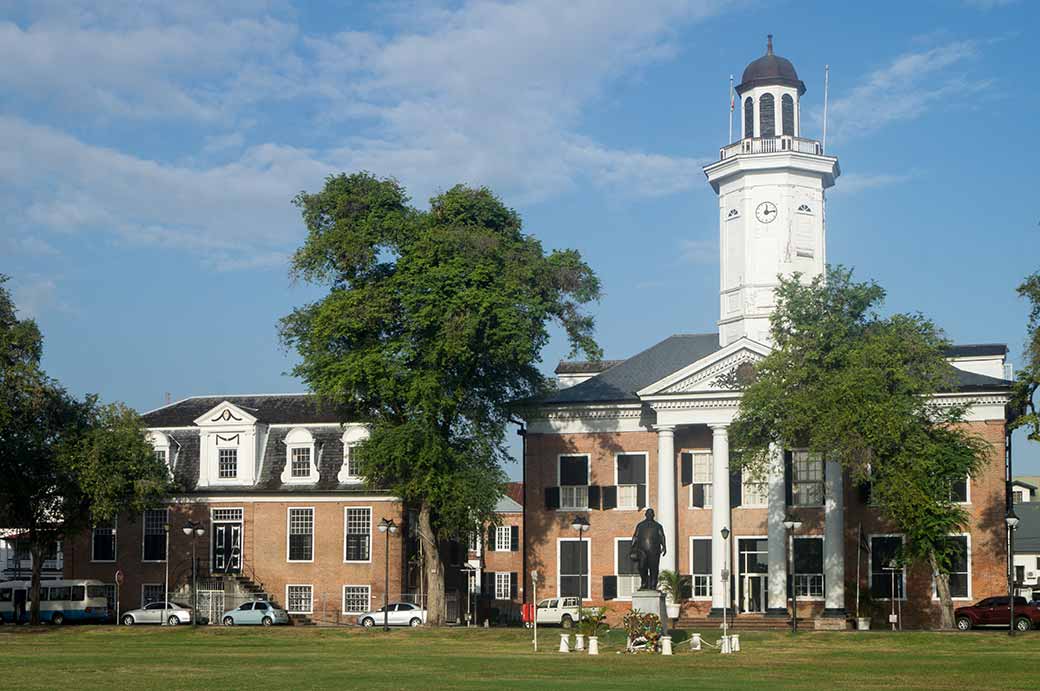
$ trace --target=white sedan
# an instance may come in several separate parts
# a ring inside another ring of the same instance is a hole
[[[410,603],[402,603],[390,603],[387,607],[386,620],[389,626],[407,626],[416,627],[426,623],[427,617],[426,610]],[[382,626],[384,622],[384,608],[360,614],[357,618],[358,624],[364,627]]]
[[[129,626],[136,624],[160,624],[165,621],[168,625],[175,626],[179,624],[189,624],[191,620],[191,610],[188,606],[174,602],[153,602],[141,608],[127,611],[122,614],[121,620],[124,625]]]

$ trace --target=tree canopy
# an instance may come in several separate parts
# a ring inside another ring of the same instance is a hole
[[[403,187],[394,180],[360,173],[330,176],[321,191],[296,197],[309,234],[292,259],[292,275],[328,288],[324,298],[295,310],[281,321],[282,342],[299,353],[301,361],[293,370],[316,394],[370,424],[370,438],[356,450],[362,474],[372,485],[386,488],[420,511],[419,528],[431,581],[430,618],[439,621],[438,587],[443,591],[443,571],[436,562],[447,538],[467,537],[490,519],[506,478],[500,466],[508,459],[503,438],[513,402],[542,392],[547,384],[537,365],[554,323],[564,331],[573,350],[597,359],[601,354],[592,336],[593,320],[581,308],[599,297],[599,281],[575,250],[545,251],[539,241],[523,232],[520,217],[487,189],[456,186],[430,200],[429,210],[413,208]]]
[[[1040,442],[1040,415],[1037,408],[1036,393],[1040,385],[1040,272],[1036,272],[1027,277],[1017,288],[1018,295],[1029,301],[1030,309],[1027,324],[1027,335],[1025,344],[1023,365],[1016,378],[1016,384],[1014,392],[1014,408],[1020,414],[1013,423],[1014,428],[1022,427],[1026,428],[1029,440]]]
[[[969,516],[950,494],[953,484],[977,472],[985,460],[987,446],[963,426],[965,410],[961,407],[937,405],[934,394],[952,389],[954,371],[943,355],[949,343],[933,322],[919,314],[897,314],[883,318],[878,311],[886,292],[874,282],[855,282],[850,271],[837,266],[807,283],[798,275],[781,279],[771,326],[774,348],[756,367],[756,376],[743,393],[739,414],[731,429],[734,447],[742,450],[741,463],[759,471],[769,461],[771,445],[781,449],[803,448],[840,463],[856,482],[870,482],[873,503],[905,535],[904,560],[927,562],[936,574],[944,606],[944,625],[952,626],[952,606],[946,578],[958,547],[947,538],[967,524]]]

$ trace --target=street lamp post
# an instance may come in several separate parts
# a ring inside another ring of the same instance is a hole
[[[539,580],[539,575],[537,570],[532,570],[530,574],[532,582],[534,611],[533,616],[534,642],[534,651],[538,652],[537,606],[537,588]]]
[[[898,564],[895,559],[892,559],[881,569],[890,573],[890,600],[891,604],[890,617],[891,626],[893,631],[897,631],[897,623],[901,629],[901,624],[896,613],[897,597],[897,593],[895,585],[895,577],[897,571],[901,571],[901,567]]]
[[[191,589],[192,611],[192,628],[196,628],[198,619],[197,582],[197,573],[196,566],[197,562],[196,551],[196,546],[197,538],[205,534],[205,530],[201,522],[193,522],[188,520],[182,528],[183,533],[187,536],[191,538],[192,550],[192,582]]]
[[[579,579],[578,592],[579,602],[578,613],[579,621],[581,621],[583,609],[584,581],[585,581],[584,568],[584,560],[585,554],[583,534],[589,529],[589,522],[585,516],[575,515],[572,521],[572,528],[578,532],[579,536]]]
[[[789,576],[791,585],[792,607],[792,633],[797,635],[797,585],[794,572],[793,563],[793,544],[791,538],[793,532],[801,528],[802,523],[792,518],[788,518],[783,523],[786,533],[785,546],[788,556],[787,560]]]
[[[165,564],[164,587],[164,594],[163,613],[161,625],[166,627],[167,623],[168,592],[169,584],[169,560],[170,562],[169,546],[170,526],[169,522],[164,522],[163,526],[165,539],[165,551],[164,558]]]
[[[722,572],[724,601],[723,602],[723,643],[726,650],[729,651],[728,634],[728,625],[727,621],[728,617],[729,593],[729,589],[730,571],[728,567],[729,554],[728,539],[730,535],[730,531],[727,527],[723,527],[720,532],[723,539],[725,552],[723,562],[723,568]]]
[[[389,536],[397,533],[398,527],[392,519],[382,518],[378,526],[379,531],[385,534],[385,564],[384,575],[385,579],[384,588],[384,605],[383,609],[384,613],[384,632],[389,632],[388,619],[388,610],[389,604],[388,600],[389,588]]]
[[[1015,596],[1014,585],[1014,533],[1020,520],[1011,507],[1005,519],[1008,533],[1008,581],[1009,603],[1009,635],[1014,637],[1015,633],[1014,600]]]

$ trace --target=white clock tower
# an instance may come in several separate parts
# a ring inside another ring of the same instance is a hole
[[[720,160],[705,167],[706,178],[719,196],[721,277],[719,335],[723,347],[744,337],[770,345],[769,317],[774,307],[774,292],[780,276],[799,272],[809,279],[823,272],[825,265],[825,192],[841,173],[836,157],[825,155],[820,141],[800,137],[800,97],[807,91],[790,61],[774,54],[770,35],[766,54],[748,65],[736,90],[738,106],[741,112],[741,139],[720,149]]]

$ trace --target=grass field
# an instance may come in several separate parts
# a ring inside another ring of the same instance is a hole
[[[601,643],[601,656],[558,653],[559,629],[540,629],[540,652],[533,653],[530,631],[519,629],[381,630],[305,628],[187,628],[44,627],[38,628],[4,626],[0,628],[0,688],[25,689],[252,688],[467,688],[696,688],[859,689],[1040,689],[1040,631],[1011,638],[1002,632],[944,633],[909,632],[831,633],[749,633],[741,636],[742,652],[725,657],[712,650],[690,652],[681,644],[673,657],[616,654],[623,642],[618,632],[612,632]]]

